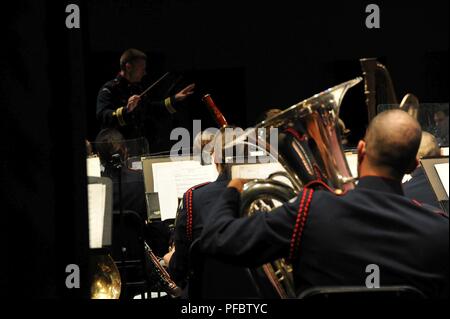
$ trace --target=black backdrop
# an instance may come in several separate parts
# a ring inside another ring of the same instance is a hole
[[[235,125],[250,126],[265,109],[273,107],[285,108],[335,84],[361,75],[358,59],[362,57],[379,57],[389,68],[399,99],[408,92],[416,94],[422,102],[448,102],[448,11],[448,1],[419,2],[395,1],[378,1],[381,14],[381,29],[367,29],[365,25],[367,1],[303,1],[299,4],[293,1],[250,2],[246,1],[144,1],[86,1],[84,37],[86,60],[90,65],[86,85],[88,100],[88,123],[89,135],[92,139],[99,130],[94,115],[95,96],[102,83],[113,77],[118,70],[118,58],[123,50],[130,47],[139,48],[150,54],[149,73],[155,79],[166,71],[174,71],[200,83],[198,92],[208,91],[213,94],[225,115],[233,119]],[[367,125],[362,84],[349,93],[342,108],[342,117],[353,132],[349,141],[356,143]],[[189,116],[207,121],[208,117],[197,97],[189,101]]]
[[[86,270],[87,242],[87,224],[84,138],[92,139],[98,130],[95,114],[95,97],[100,85],[117,74],[119,53],[130,47],[139,48],[149,54],[149,82],[168,70],[184,77],[180,85],[195,81],[198,85],[197,93],[187,104],[183,123],[189,126],[192,118],[201,118],[205,126],[214,125],[198,99],[204,93],[211,93],[231,123],[246,127],[252,124],[264,109],[271,107],[287,107],[324,89],[361,74],[358,58],[371,56],[380,57],[390,70],[398,95],[413,92],[424,102],[448,102],[448,1],[376,1],[381,10],[381,29],[371,30],[364,27],[366,1],[302,1],[295,5],[290,1],[247,2],[241,1],[98,0],[82,1],[50,1],[20,0],[9,6],[3,20],[7,22],[1,64],[2,127],[6,141],[2,158],[2,178],[7,201],[6,218],[8,257],[2,265],[8,266],[2,277],[2,283],[7,280],[11,287],[31,287],[13,293],[41,297],[86,297],[88,293],[86,282],[87,272],[82,270],[82,289],[65,289],[65,266],[74,263]],[[360,138],[367,125],[361,85],[349,91],[342,107],[342,116],[353,133],[351,142]],[[79,4],[81,9],[81,30],[65,29],[65,6],[70,3]],[[11,277],[14,269],[25,275],[18,277]],[[2,290],[10,295],[14,290]]]

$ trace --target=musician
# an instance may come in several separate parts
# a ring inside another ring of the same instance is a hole
[[[255,124],[259,124],[260,122],[265,121],[283,112],[284,111],[278,108],[272,108],[265,110],[263,113],[258,116],[256,120],[257,120]]]
[[[134,212],[134,216],[128,215],[126,230],[129,236],[125,236],[130,244],[128,248],[132,250],[131,255],[138,255],[141,248],[136,237],[137,232],[144,228],[145,221],[147,218],[147,211],[145,195],[145,186],[142,171],[132,170],[125,165],[128,156],[128,152],[126,146],[126,142],[122,134],[118,130],[106,128],[100,131],[96,138],[95,146],[104,169],[102,176],[111,178],[113,182],[113,209],[117,214],[120,210],[120,200],[124,211]],[[163,223],[154,222],[146,226],[144,236],[156,254],[161,255],[167,253],[169,237],[169,228]],[[121,198],[119,195],[119,171],[120,173],[122,187]],[[119,163],[114,158],[115,154],[119,155]],[[117,164],[121,165],[121,168],[117,168]],[[117,226],[114,230],[118,232]]]
[[[185,100],[189,96],[193,94],[194,84],[188,86],[173,96],[168,97],[162,101],[147,100],[145,96],[141,96],[145,89],[142,85],[141,80],[146,74],[146,65],[147,57],[145,53],[136,49],[128,49],[122,55],[120,59],[120,71],[116,78],[104,84],[99,91],[97,98],[97,118],[100,122],[102,128],[114,128],[119,130],[126,139],[146,137],[150,144],[151,152],[169,150],[168,140],[171,124],[171,115],[175,113],[181,101]]]
[[[437,111],[434,115],[434,121],[436,125],[435,130],[435,135],[437,139],[440,146],[448,146],[449,142],[449,120],[448,115],[446,115],[444,111]]]
[[[411,175],[412,178],[403,184],[404,195],[408,197],[430,205],[436,207],[440,208],[440,206],[435,193],[433,190],[422,166],[420,164]],[[440,150],[436,138],[430,133],[423,131],[420,146],[417,156],[419,160],[426,157],[435,157],[440,156]]]
[[[297,293],[313,286],[364,286],[369,275],[366,271],[366,266],[374,264],[378,266],[381,286],[394,285],[409,285],[417,288],[430,297],[448,297],[449,263],[449,227],[448,216],[440,210],[410,200],[403,195],[401,181],[404,174],[412,172],[417,165],[416,155],[421,139],[421,129],[419,124],[404,111],[392,110],[381,113],[373,119],[368,128],[365,137],[358,145],[358,169],[360,180],[355,189],[339,196],[327,191],[305,189],[289,202],[269,213],[259,213],[247,218],[236,218],[240,202],[240,193],[246,181],[232,180],[205,222],[200,241],[203,252],[246,266],[258,266],[278,258],[287,257],[292,261]]]
[[[230,180],[231,168],[230,164],[224,163],[224,147],[226,139],[224,134],[225,128],[222,128],[215,137],[212,152],[212,157],[219,175],[216,181],[195,186],[190,189],[184,194],[182,203],[176,219],[174,249],[163,258],[165,262],[172,279],[176,282],[179,287],[184,289],[187,296],[188,276],[191,270],[189,258],[197,258],[190,253],[191,244],[199,237],[204,226],[204,221],[215,203],[225,189]],[[202,297],[213,299],[220,298],[248,298],[257,296],[255,290],[245,269],[215,260],[210,259],[203,266],[205,282],[202,286]],[[206,139],[209,139],[209,135],[207,131],[201,135]]]
[[[217,199],[226,187],[230,179],[229,167],[220,160],[218,156],[212,155],[215,158],[214,163],[219,174],[216,181],[195,186],[190,189],[184,194],[176,220],[174,244],[174,249],[164,257],[165,262],[168,266],[169,273],[178,286],[182,288],[186,287],[188,271],[188,256],[190,246],[195,239],[199,237],[203,227],[203,220]],[[220,152],[219,147],[217,147],[214,154]],[[206,139],[208,134],[202,134]]]

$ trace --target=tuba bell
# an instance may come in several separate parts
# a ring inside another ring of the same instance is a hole
[[[331,88],[288,108],[279,114],[256,125],[254,129],[246,132],[233,142],[245,144],[264,150],[273,160],[277,160],[285,168],[290,185],[275,179],[275,175],[284,175],[277,172],[265,180],[253,180],[245,185],[241,197],[241,215],[246,216],[253,214],[259,211],[270,211],[278,205],[293,198],[305,187],[326,189],[337,194],[341,194],[353,188],[355,180],[352,176],[343,151],[338,123],[340,106],[344,96],[348,89],[361,82],[363,78],[356,78]],[[292,272],[292,267],[287,260],[280,259],[253,270],[254,277],[259,289],[267,291],[266,297],[279,298],[296,298]],[[278,148],[271,144],[266,135],[258,132],[274,128],[278,130]]]
[[[111,256],[107,254],[101,255],[92,255],[90,261],[93,275],[92,276],[90,290],[90,295],[91,299],[119,299],[122,287],[120,273]]]

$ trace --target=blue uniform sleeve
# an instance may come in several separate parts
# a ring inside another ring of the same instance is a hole
[[[289,254],[290,243],[295,225],[298,207],[298,197],[268,213],[259,212],[249,217],[235,217],[239,211],[240,201],[240,193],[234,188],[227,188],[209,215],[209,217],[205,223],[201,238],[201,248],[203,252],[237,265],[251,267],[258,266],[267,262],[283,257],[287,257]]]
[[[112,95],[112,88],[105,85],[100,90],[97,97],[97,108],[96,112],[97,118],[101,123],[103,127],[109,127],[111,128],[120,126],[124,126],[132,121],[132,114],[126,111],[126,105],[114,105],[114,99]]]
[[[97,103],[96,114],[97,118],[101,123],[103,127],[116,128],[114,127],[125,126],[134,123],[134,114],[138,111],[128,112],[125,104],[123,105],[118,105],[116,100],[113,95],[114,88],[107,84],[100,89],[100,90],[97,96]],[[170,114],[176,113],[177,104],[173,95],[161,101],[143,101],[144,105],[141,108],[145,118],[149,118],[153,117],[152,110],[159,109],[163,110],[164,109]]]

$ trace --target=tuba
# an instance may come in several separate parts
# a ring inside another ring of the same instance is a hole
[[[375,58],[362,58],[360,62],[364,78],[364,91],[366,98],[366,102],[368,113],[368,120],[369,122],[377,115],[377,106],[380,104],[393,104],[397,106],[398,102],[393,83],[389,72],[387,68]],[[419,101],[416,96],[408,92],[401,101],[399,108],[405,111],[410,115],[417,120],[419,111]]]
[[[121,292],[122,287],[120,273],[111,256],[107,254],[103,254],[101,255],[95,255],[91,256],[90,261],[92,272],[92,276],[90,290],[90,295],[91,299],[119,299]]]
[[[326,189],[337,194],[341,194],[353,188],[355,180],[352,176],[342,148],[338,119],[341,102],[347,90],[361,82],[363,78],[357,78],[338,85],[290,107],[279,114],[260,123],[253,129],[240,136],[234,143],[242,143],[265,151],[274,160],[278,160],[288,174],[276,173],[264,180],[253,180],[245,185],[241,197],[241,215],[246,216],[251,215],[259,211],[270,211],[278,205],[293,198],[305,187]],[[274,298],[296,298],[292,271],[292,267],[287,260],[279,259],[252,271],[258,288],[265,291],[265,297]],[[266,135],[258,132],[274,128],[278,130],[278,147],[272,146]],[[289,181],[291,185],[276,179],[276,175],[284,175]]]

